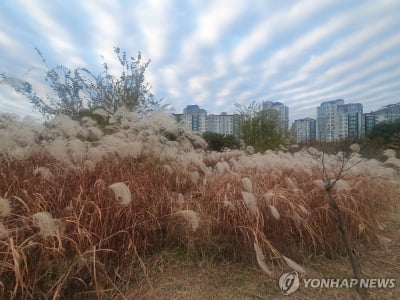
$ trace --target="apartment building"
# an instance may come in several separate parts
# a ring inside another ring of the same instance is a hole
[[[278,112],[279,123],[279,127],[280,131],[284,134],[288,132],[289,128],[289,107],[280,102],[263,101],[262,109],[272,109]]]
[[[218,115],[212,114],[207,116],[207,123],[206,130],[212,132],[227,135],[232,135],[239,140],[240,132],[240,115],[236,114],[227,114],[226,112],[222,112],[222,113]]]
[[[362,120],[363,108],[361,103],[353,103],[345,104],[343,98],[330,101],[324,102],[317,108],[317,140],[328,142],[357,137],[361,136],[362,130]]]
[[[293,139],[296,143],[308,143],[316,139],[316,120],[311,118],[305,118],[303,119],[299,119],[294,121],[291,131]]]
[[[184,109],[183,113],[183,117],[182,119],[187,129],[194,131],[205,132],[206,130],[206,123],[207,113],[205,109],[200,109],[198,105],[189,105]]]
[[[392,122],[397,120],[400,119],[400,101],[399,103],[387,105],[380,109],[374,112],[368,113],[363,115],[363,131],[364,133],[368,133],[376,124],[383,122]]]

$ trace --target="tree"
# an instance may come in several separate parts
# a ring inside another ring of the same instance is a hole
[[[275,149],[285,142],[285,139],[279,131],[279,119],[278,112],[272,109],[260,109],[260,106],[253,101],[248,107],[236,103],[235,105],[242,117],[241,126],[241,138],[246,146],[253,146],[256,152],[261,152],[270,149]]]
[[[373,140],[378,140],[386,144],[390,143],[393,138],[395,138],[395,134],[400,134],[400,119],[397,120],[392,122],[383,122],[376,125],[375,125],[367,135],[367,137]]]
[[[46,67],[45,80],[52,91],[54,95],[47,95],[46,99],[39,97],[29,82],[8,76],[4,73],[0,73],[0,83],[7,84],[12,87],[19,93],[27,97],[30,102],[46,119],[62,114],[69,116],[74,120],[78,120],[96,109],[101,108],[105,110],[108,116],[116,112],[119,108],[123,107],[129,111],[134,111],[143,116],[148,114],[160,108],[161,99],[156,101],[150,90],[151,86],[145,82],[144,74],[151,60],[143,63],[140,51],[136,57],[128,57],[126,52],[121,52],[119,48],[113,48],[122,68],[120,76],[114,76],[109,73],[108,65],[104,63],[103,70],[100,74],[95,75],[86,68],[79,68],[71,70],[61,64],[54,67],[49,67],[46,60],[41,52],[36,49],[43,62]]]
[[[325,160],[325,153],[315,152],[310,154],[320,161],[322,165],[322,178],[324,189],[327,195],[329,206],[335,214],[339,231],[352,267],[354,277],[358,280],[357,290],[362,300],[368,299],[368,291],[359,284],[363,278],[361,266],[357,257],[353,252],[354,248],[350,239],[345,218],[333,194],[333,190],[340,180],[343,180],[347,171],[364,161],[362,158],[352,162],[354,155],[360,151],[360,147],[358,144],[354,144],[349,147],[350,151],[342,151],[337,155],[338,171],[332,173],[332,170],[328,170]]]
[[[204,139],[208,144],[209,149],[216,151],[221,151],[225,148],[238,148],[239,146],[239,142],[235,139],[233,135],[226,135],[207,131],[202,134],[202,135]]]

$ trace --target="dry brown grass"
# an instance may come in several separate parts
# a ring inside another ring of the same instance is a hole
[[[117,297],[124,298],[132,279],[132,271],[139,266],[146,275],[146,265],[142,259],[163,249],[183,248],[189,254],[195,256],[202,255],[214,260],[249,261],[255,262],[254,243],[260,244],[271,270],[283,263],[282,254],[300,263],[307,257],[321,255],[331,256],[343,253],[335,218],[328,206],[325,192],[313,182],[319,178],[319,170],[314,170],[312,174],[296,169],[279,169],[261,173],[253,169],[244,169],[239,176],[229,173],[206,175],[191,164],[184,168],[172,163],[167,167],[155,157],[142,157],[134,159],[111,156],[97,164],[94,170],[75,167],[69,168],[43,155],[37,155],[25,160],[12,160],[0,154],[0,195],[11,201],[11,214],[1,221],[8,230],[8,237],[0,242],[0,298],[9,299],[68,298],[77,297],[84,298]],[[352,191],[342,191],[335,194],[338,203],[344,214],[351,239],[355,245],[375,242],[380,234],[379,221],[396,200],[396,188],[389,183],[360,177],[347,178],[353,185]],[[57,227],[55,236],[43,237],[31,217],[37,212],[49,212],[56,221]],[[113,191],[107,187],[115,182],[124,182],[132,193],[132,201],[126,205],[116,200]],[[253,194],[257,201],[257,213],[251,213],[242,196],[244,189],[241,180],[245,176],[252,181]],[[193,211],[200,219],[199,227],[193,226],[181,211]],[[50,181],[32,173],[39,167],[47,167],[52,174]],[[281,215],[278,221],[271,212],[272,205]],[[199,171],[200,180],[190,175],[194,171]],[[183,194],[185,202],[179,203],[179,193]],[[210,159],[206,163],[211,167],[217,162]],[[227,206],[223,201],[229,201],[232,205]],[[269,192],[273,192],[267,197],[263,196]]]

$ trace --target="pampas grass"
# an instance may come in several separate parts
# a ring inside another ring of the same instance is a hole
[[[192,210],[181,210],[177,212],[178,215],[182,215],[188,222],[190,225],[192,230],[195,231],[199,228],[200,219],[197,213]]]
[[[110,185],[109,186],[110,189],[114,192],[116,200],[120,202],[120,203],[124,205],[128,205],[132,200],[131,192],[126,184],[122,182],[118,182]]]
[[[339,179],[336,183],[334,187],[337,191],[351,191],[351,187],[349,183],[346,181],[342,179]]]
[[[57,235],[58,229],[58,220],[53,219],[50,213],[46,212],[37,212],[39,213],[35,213],[32,217],[34,226],[38,227],[40,230],[40,235],[44,238],[55,236]]]
[[[288,266],[289,267],[295,271],[299,272],[300,273],[304,273],[306,272],[304,268],[292,260],[287,257],[283,256],[282,256],[284,260]]]
[[[265,257],[263,252],[259,245],[255,242],[254,243],[254,249],[256,254],[256,258],[258,263],[260,267],[264,272],[270,276],[272,276],[272,272],[269,269],[265,261]]]
[[[278,211],[274,206],[270,205],[268,205],[268,206],[273,217],[277,220],[281,219],[280,218],[280,215]]]
[[[268,274],[273,274],[272,269],[284,266],[300,270],[303,259],[320,255],[343,254],[343,245],[339,237],[335,215],[328,207],[319,163],[313,155],[322,155],[315,148],[292,153],[278,151],[250,154],[238,150],[219,153],[204,151],[206,144],[201,138],[178,127],[167,118],[164,130],[156,119],[141,120],[127,114],[123,126],[116,121],[108,130],[112,133],[99,135],[97,141],[85,140],[84,136],[89,136],[94,121],[57,123],[48,128],[26,126],[12,120],[5,121],[13,131],[12,135],[0,128],[0,136],[5,143],[0,144],[0,194],[5,198],[0,198],[0,276],[3,284],[0,290],[0,298],[7,298],[11,295],[19,299],[90,297],[95,294],[104,298],[123,298],[131,281],[134,268],[142,263],[141,258],[166,249],[180,247],[189,253],[210,253],[212,257],[230,260],[251,260]],[[397,171],[384,163],[371,159],[362,162],[347,172],[333,193],[346,221],[350,238],[355,246],[361,244],[390,243],[383,238],[385,213],[395,205],[399,191]],[[332,179],[339,167],[336,155],[325,155],[328,176]],[[46,166],[53,174],[43,181],[44,170],[39,171],[37,166]],[[166,129],[175,137],[172,142],[163,135]]]
[[[259,211],[258,209],[256,197],[251,193],[247,192],[242,192],[242,194],[243,200],[249,210],[253,215],[257,215]]]
[[[46,167],[38,167],[40,168],[36,168],[33,172],[34,175],[40,175],[40,176],[42,179],[50,181],[52,179],[53,175],[50,170]]]
[[[9,200],[4,198],[0,197],[0,218],[4,218],[8,216],[10,214],[11,210],[11,208]]]
[[[94,253],[92,248],[96,247],[96,262],[106,267],[96,268],[96,278],[108,278],[120,282],[114,272],[115,264],[127,268],[138,262],[135,251],[142,255],[162,250],[167,245],[181,245],[189,251],[203,251],[211,249],[226,259],[249,259],[251,247],[257,252],[255,260],[266,273],[270,268],[265,268],[270,257],[282,257],[282,264],[288,264],[282,256],[284,252],[300,262],[305,257],[329,253],[341,253],[343,245],[338,237],[335,217],[326,204],[325,192],[313,182],[319,179],[320,170],[314,167],[311,177],[300,168],[277,168],[274,158],[269,169],[255,170],[244,166],[239,153],[235,152],[234,156],[222,155],[206,161],[207,155],[203,154],[207,165],[189,160],[182,168],[182,159],[167,163],[157,161],[154,156],[143,156],[140,161],[114,154],[94,164],[91,169],[85,167],[65,168],[52,158],[45,155],[23,160],[9,160],[0,154],[1,171],[0,182],[0,193],[13,200],[13,218],[5,218],[6,238],[12,237],[16,251],[22,251],[29,240],[43,247],[39,255],[26,254],[30,263],[27,269],[20,270],[22,278],[27,278],[25,292],[35,293],[41,287],[40,277],[47,272],[49,256],[55,264],[74,266],[70,273],[60,273],[58,279],[52,282],[55,288],[45,292],[53,298],[56,288],[62,295],[68,287],[65,280],[57,281],[61,278],[78,277],[88,285],[94,275],[93,268],[77,267]],[[344,178],[353,190],[336,190],[335,195],[349,227],[349,235],[355,244],[380,240],[377,235],[381,221],[380,217],[396,200],[398,187],[385,180],[370,179],[367,175],[352,175]],[[6,254],[0,254],[4,263],[0,265],[0,275],[9,279],[6,290],[14,290],[14,273],[8,273],[6,266],[15,264]],[[53,177],[52,181],[40,181],[31,175],[36,165],[51,166]],[[224,173],[208,172],[222,158],[233,166],[235,173]],[[251,177],[256,189],[251,193],[244,191],[242,179]],[[286,178],[291,178],[301,192],[296,192],[288,187]],[[35,213],[40,213],[32,225],[25,220]],[[257,238],[262,257],[254,243],[253,235]],[[188,225],[182,226],[176,225],[182,217]],[[371,224],[360,233],[359,224]],[[103,285],[113,288],[109,281],[103,281]],[[38,240],[34,233],[38,231],[43,238]],[[6,204],[5,217],[11,213]],[[59,217],[58,222],[48,214]],[[191,179],[194,172],[198,181]],[[10,203],[3,197],[2,203]],[[204,221],[200,223],[200,213]],[[204,186],[198,183],[207,182]],[[11,251],[9,247],[4,252]]]
[[[8,236],[8,232],[6,228],[3,223],[0,222],[0,240],[3,240],[7,238]]]
[[[244,190],[249,193],[253,193],[253,187],[252,183],[250,179],[246,177],[247,178],[242,178],[241,180]]]

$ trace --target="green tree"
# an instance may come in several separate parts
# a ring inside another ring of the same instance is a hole
[[[253,101],[248,107],[239,104],[235,104],[242,117],[241,126],[241,138],[246,146],[253,146],[256,152],[262,152],[268,149],[275,149],[285,142],[285,138],[279,131],[279,117],[277,111],[270,109],[260,109],[260,106]]]
[[[212,150],[217,151],[221,151],[225,148],[234,149],[239,147],[239,142],[235,139],[233,135],[226,135],[207,131],[202,134],[202,135],[204,139],[208,144],[209,149]]]
[[[46,119],[62,114],[67,115],[73,119],[78,120],[96,109],[101,108],[105,110],[109,116],[114,113],[120,108],[123,107],[129,111],[135,111],[140,115],[146,115],[160,108],[161,99],[156,101],[150,90],[151,86],[145,82],[145,73],[150,61],[143,62],[140,51],[136,57],[128,57],[126,52],[121,52],[119,48],[113,48],[121,66],[121,72],[119,76],[114,76],[109,73],[108,65],[104,63],[102,72],[97,75],[85,68],[79,68],[71,70],[61,64],[54,67],[49,67],[46,60],[41,52],[36,49],[46,68],[45,80],[53,93],[45,98],[38,96],[29,82],[8,76],[4,73],[0,73],[0,83],[7,84],[12,87],[19,93],[27,97],[30,102]]]
[[[392,142],[393,139],[396,139],[396,135],[400,134],[400,119],[397,120],[392,122],[383,122],[376,125],[375,125],[367,135],[368,138],[372,140],[377,140],[384,143],[384,144],[388,144]]]

